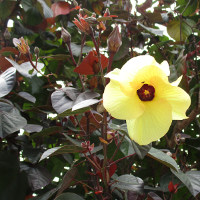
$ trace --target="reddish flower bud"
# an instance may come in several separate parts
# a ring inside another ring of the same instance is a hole
[[[17,39],[18,38],[13,38],[13,43],[19,50],[22,54],[29,54],[30,50],[29,45],[28,47],[28,43],[27,39],[26,42],[22,36],[21,38]]]
[[[119,49],[122,44],[121,35],[119,31],[119,30],[118,26],[116,26],[109,36],[108,39],[108,46],[109,52],[116,53]]]
[[[110,12],[108,8],[107,7],[103,16],[105,17],[110,16]]]
[[[65,43],[69,44],[71,41],[71,36],[69,32],[67,30],[62,27],[61,33],[61,37]]]
[[[80,31],[85,33],[89,35],[93,34],[92,33],[92,29],[90,25],[85,19],[86,18],[82,17],[80,14],[78,15],[79,21],[75,18],[73,22],[74,22],[74,24],[78,27]]]
[[[84,148],[85,149],[83,153],[87,153],[89,150],[91,152],[94,148],[94,142],[91,146],[90,143],[90,141],[86,141],[81,143],[82,148]]]

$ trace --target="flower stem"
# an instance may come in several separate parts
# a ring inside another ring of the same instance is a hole
[[[68,48],[70,55],[72,59],[72,61],[75,67],[77,67],[77,64],[72,53],[71,47],[71,43],[67,43]],[[81,84],[83,92],[84,90],[85,92],[85,89],[82,78],[80,74],[78,74]],[[81,54],[82,54],[82,53],[81,52]],[[78,61],[78,63],[79,63],[79,62]]]
[[[106,84],[105,81],[104,74],[103,73],[103,69],[101,63],[101,56],[99,51],[99,47],[94,37],[94,34],[92,34],[91,37],[95,47],[98,57],[98,63],[101,75],[101,76],[102,81],[104,88]]]
[[[107,69],[107,73],[109,73],[111,70],[111,65],[112,67],[113,60],[115,53],[113,52],[111,52],[109,58],[109,64]]]
[[[124,139],[125,135],[126,134],[124,134],[121,139],[117,146],[117,148],[116,148],[114,153],[112,157],[110,158],[109,162],[112,162],[119,149],[120,146]]]
[[[108,193],[108,183],[109,177],[106,176],[108,176],[107,171],[107,166],[106,168],[107,162],[107,144],[103,143],[103,149],[104,157],[102,170],[102,174],[105,187],[106,193]],[[104,111],[103,116],[102,131],[102,135],[104,140],[107,140],[107,113],[108,112]]]

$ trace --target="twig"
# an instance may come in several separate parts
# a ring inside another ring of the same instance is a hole
[[[116,148],[114,153],[112,157],[110,158],[109,162],[112,162],[118,151],[120,146],[124,139],[125,135],[126,134],[124,134],[121,139],[117,146],[117,148]]]

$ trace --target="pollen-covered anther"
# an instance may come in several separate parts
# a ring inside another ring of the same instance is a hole
[[[141,101],[149,101],[153,100],[155,92],[155,88],[152,86],[147,84],[143,84],[143,86],[139,89],[137,90],[137,94]]]

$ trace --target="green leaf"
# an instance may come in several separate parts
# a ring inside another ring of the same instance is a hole
[[[175,19],[175,20],[170,21],[167,26],[167,31],[171,38],[172,37],[174,40],[179,41],[185,41],[188,37],[191,33],[192,35],[192,29],[190,28],[196,25],[196,23],[192,20],[188,19],[184,20],[182,20],[182,24],[180,20]]]
[[[68,200],[66,199],[73,200],[83,200],[85,199],[80,196],[74,193],[66,192],[68,193],[64,193],[54,199],[57,200]]]
[[[125,136],[124,140],[120,146],[120,148],[121,152],[125,155],[123,156],[127,156],[133,154],[135,154],[136,153],[140,159],[143,159],[150,149],[151,148],[151,144],[149,145],[139,145],[126,136]]]
[[[200,192],[200,171],[189,171],[185,173],[184,173],[181,171],[180,170],[177,172],[172,169],[171,168],[172,173],[181,180],[181,181],[189,190],[194,197],[198,195]]]
[[[25,13],[24,18],[24,22],[29,25],[32,26],[33,26],[37,25],[41,23],[43,19],[42,15],[41,15],[39,10],[35,7],[32,7]]]
[[[147,145],[140,145],[136,143],[128,137],[127,138],[128,134],[127,126],[126,124],[118,125],[112,123],[108,125],[110,126],[109,127],[114,130],[117,130],[121,132],[126,135],[121,145],[120,144],[120,149],[121,151],[125,156],[130,155],[136,153],[140,159],[143,159],[148,152],[151,148],[152,145],[151,144]]]
[[[6,102],[1,101],[0,104],[0,137],[3,138],[10,134],[15,132],[19,130],[25,126],[26,126],[27,122],[26,119],[21,116],[19,110],[13,106],[13,105],[10,101],[6,100]]]
[[[147,156],[148,156],[167,166],[167,167],[171,168],[176,171],[180,170],[179,169],[179,167],[173,158],[172,158],[168,155],[159,150],[152,147],[148,153],[147,152]]]
[[[184,0],[177,0],[177,5],[179,6],[178,11],[184,15],[182,16],[188,16],[192,14],[196,11],[198,4],[198,0],[190,0],[192,1]]]
[[[8,0],[3,0],[5,1],[0,1],[0,21],[3,20],[5,20],[13,11],[17,2],[16,1]]]

